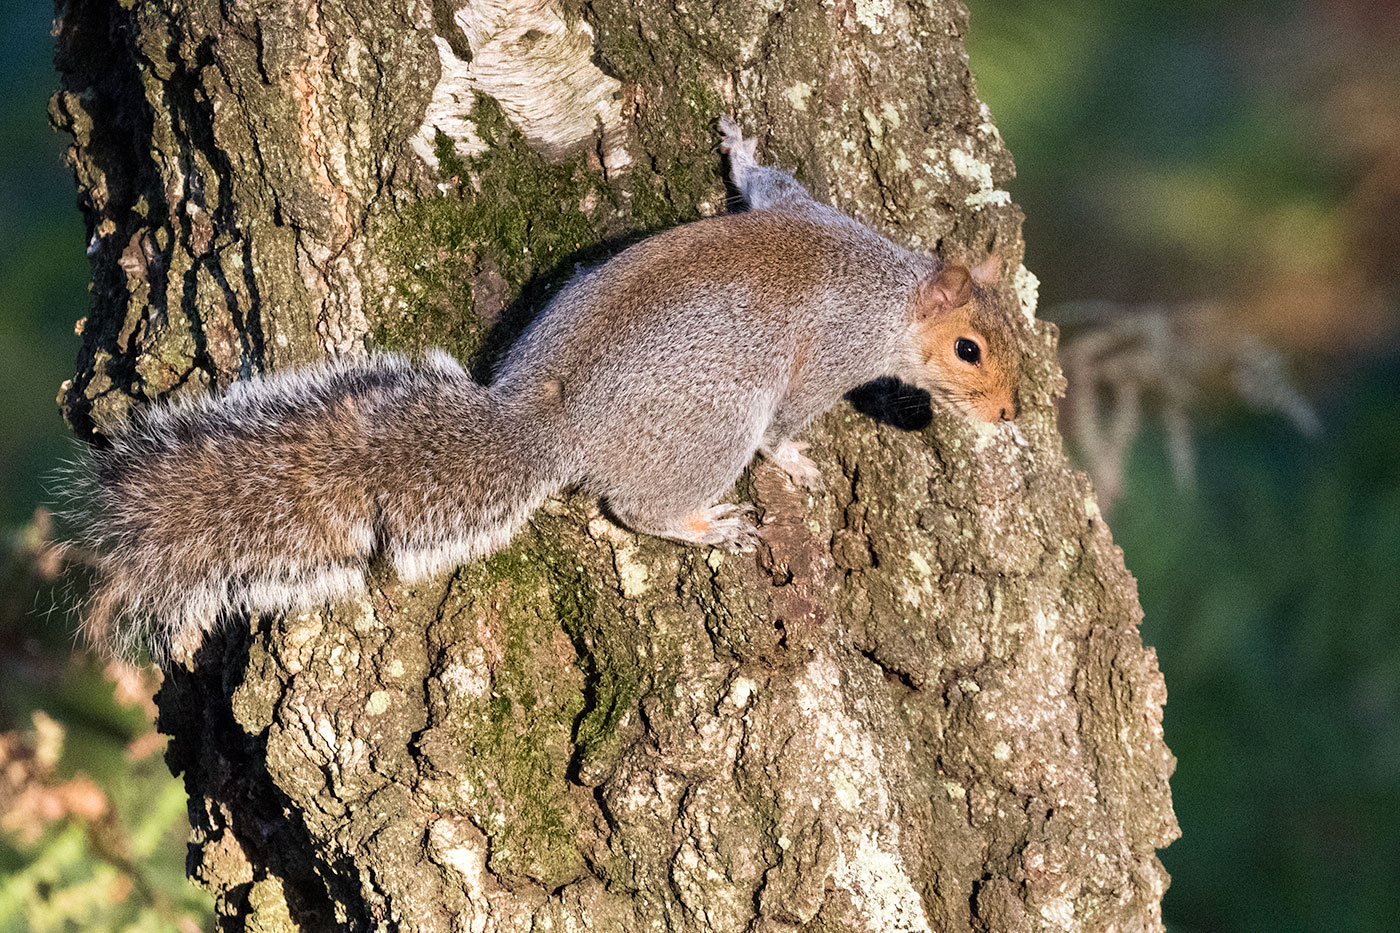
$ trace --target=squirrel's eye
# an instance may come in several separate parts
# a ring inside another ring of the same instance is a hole
[[[959,359],[973,365],[979,365],[981,356],[980,348],[976,342],[967,338],[958,338],[955,343],[955,352]]]

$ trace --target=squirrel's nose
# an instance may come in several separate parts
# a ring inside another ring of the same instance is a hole
[[[1008,409],[1003,407],[1000,411],[1000,421],[1012,421],[1015,416],[1014,412],[1009,412]]]

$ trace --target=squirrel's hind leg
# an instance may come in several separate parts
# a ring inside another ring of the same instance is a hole
[[[620,507],[610,502],[610,506],[618,519],[635,531],[695,545],[712,545],[728,550],[739,550],[756,545],[759,540],[758,531],[752,520],[753,506],[719,503],[678,516],[658,517]]]

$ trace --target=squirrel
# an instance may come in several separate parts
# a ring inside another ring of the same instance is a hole
[[[1012,302],[1000,285],[1001,262],[993,256],[973,268],[912,253],[813,197],[789,173],[757,163],[754,145],[727,116],[719,124],[732,181],[748,209],[699,220],[647,238],[567,283],[510,349],[492,385],[480,385],[447,353],[435,350],[417,358],[381,352],[234,383],[226,393],[152,405],[83,455],[68,490],[78,546],[90,553],[96,581],[83,616],[89,637],[120,655],[194,653],[206,632],[235,613],[297,611],[365,591],[370,562],[383,556],[404,581],[422,580],[503,547],[543,499],[571,486],[603,499],[612,515],[633,530],[691,544],[743,548],[758,538],[749,507],[719,502],[759,451],[802,487],[819,488],[820,472],[794,437],[852,388],[892,375],[965,415],[995,422],[1016,418],[1021,361]]]

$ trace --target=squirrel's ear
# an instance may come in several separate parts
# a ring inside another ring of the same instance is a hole
[[[924,281],[920,286],[917,304],[918,317],[924,318],[965,305],[971,298],[972,277],[967,268],[959,264],[947,264],[933,277]]]
[[[988,255],[985,259],[971,270],[971,277],[978,284],[984,286],[996,283],[1000,280],[1003,268],[1002,259],[993,253]]]

